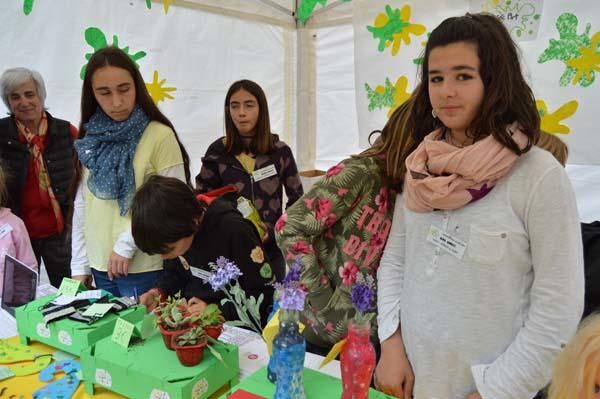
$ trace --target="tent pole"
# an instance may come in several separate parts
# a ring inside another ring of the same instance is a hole
[[[258,0],[258,1],[270,6],[288,16],[293,16],[295,12],[295,10],[290,10],[283,6],[271,0]]]

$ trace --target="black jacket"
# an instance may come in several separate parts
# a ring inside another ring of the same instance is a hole
[[[264,270],[261,276],[261,268],[271,268],[266,264],[268,260],[265,252],[263,262],[254,262],[260,259],[258,247],[262,250],[262,245],[257,231],[251,222],[242,217],[235,207],[235,194],[230,194],[224,197],[218,198],[211,202],[190,248],[183,256],[191,266],[211,271],[209,262],[215,262],[219,256],[223,256],[236,264],[243,274],[238,281],[248,296],[254,296],[257,300],[261,292],[264,296],[261,312],[263,325],[272,306],[273,296],[273,288],[270,284],[271,278]],[[193,276],[189,270],[185,270],[179,259],[165,260],[163,274],[156,285],[165,295],[172,295],[179,291],[186,298],[198,297],[208,303],[216,303],[221,307],[226,320],[239,320],[234,307],[229,304],[221,306],[221,299],[225,298],[225,294],[221,291],[214,292],[210,284],[204,282],[199,278]],[[254,249],[254,261],[251,254]]]
[[[583,315],[584,318],[590,314],[600,310],[600,221],[596,221],[591,223],[582,223],[582,233],[584,254],[585,276],[585,305]]]
[[[44,159],[50,178],[53,191],[60,205],[64,217],[68,216],[72,203],[69,194],[69,188],[75,169],[73,140],[71,134],[71,124],[67,121],[54,118],[46,112],[48,120],[48,144],[43,154]],[[8,175],[7,184],[7,191],[9,195],[6,206],[10,208],[17,216],[21,216],[22,195],[28,171],[30,153],[27,144],[21,143],[18,138],[18,130],[12,117],[0,119],[0,160]]]

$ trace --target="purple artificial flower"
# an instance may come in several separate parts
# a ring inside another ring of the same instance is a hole
[[[275,288],[279,291],[279,300],[280,308],[284,310],[295,310],[302,311],[304,307],[305,300],[307,293],[298,282],[292,282],[288,284],[275,284]]]
[[[216,260],[216,264],[211,264],[211,268],[213,269],[213,273],[208,277],[208,281],[214,291],[222,290],[223,288],[233,280],[237,280],[237,278],[243,274],[235,264],[231,261],[226,258],[221,256]]]
[[[352,286],[351,293],[351,299],[352,303],[355,308],[359,313],[363,314],[372,309],[374,303],[375,297],[374,281],[372,277],[368,275],[365,279],[360,273],[357,279],[357,282]]]
[[[299,282],[303,268],[303,266],[301,262],[300,263],[300,258],[301,257],[297,256],[292,264],[290,265],[288,273],[286,275],[283,280],[283,284],[286,285],[293,282]]]

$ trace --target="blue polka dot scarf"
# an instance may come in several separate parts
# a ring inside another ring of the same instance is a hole
[[[89,171],[88,188],[93,195],[100,199],[117,200],[121,216],[125,215],[129,210],[135,190],[135,179],[133,167],[133,161],[137,145],[145,129],[150,122],[148,117],[137,104],[133,111],[127,120],[118,122],[113,120],[99,108],[96,111],[85,125],[86,136],[80,140],[76,140],[74,144],[81,162]]]

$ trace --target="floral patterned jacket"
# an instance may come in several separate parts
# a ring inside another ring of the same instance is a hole
[[[326,349],[346,336],[348,321],[355,315],[350,296],[350,291],[359,271],[376,277],[376,271],[391,227],[395,195],[379,161],[373,158],[347,159],[329,169],[325,177],[314,185],[311,190],[285,212],[275,226],[277,242],[288,262],[300,255],[304,267],[301,282],[309,292],[302,320],[308,325],[303,334],[309,342]]]

